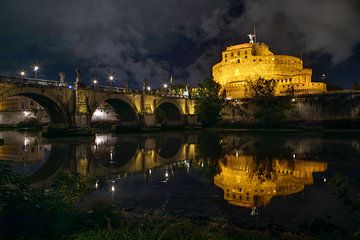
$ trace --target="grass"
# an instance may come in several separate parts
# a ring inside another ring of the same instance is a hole
[[[108,227],[84,231],[70,236],[69,239],[78,240],[83,240],[102,239],[106,240],[125,239],[129,240],[142,239],[146,240],[159,239],[173,239],[178,240],[183,239],[192,240],[211,239],[216,240],[251,239],[255,240],[260,239],[268,240],[275,239],[297,239],[299,240],[312,239],[305,236],[300,236],[288,233],[275,233],[245,230],[228,226],[226,223],[221,222],[199,222],[191,221],[187,219],[179,217],[170,217],[162,213],[146,214],[141,216],[127,213],[121,213],[121,218],[114,224],[117,226],[112,226],[112,222],[108,222]]]

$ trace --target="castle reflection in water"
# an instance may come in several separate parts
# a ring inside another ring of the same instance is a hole
[[[213,181],[216,186],[223,190],[225,200],[234,205],[249,208],[268,205],[273,197],[278,196],[295,194],[303,191],[305,186],[313,184],[313,173],[318,172],[325,172],[327,168],[327,162],[316,159],[319,157],[313,154],[314,148],[321,143],[319,139],[312,140],[286,139],[277,145],[267,140],[263,141],[271,146],[259,144],[258,137],[223,134],[218,135],[210,141],[199,140],[205,138],[199,133],[175,133],[167,134],[161,133],[144,135],[134,134],[117,137],[107,134],[97,134],[95,138],[82,140],[55,140],[51,141],[41,138],[39,134],[27,134],[15,132],[0,132],[0,137],[4,139],[4,145],[0,146],[0,159],[9,161],[14,169],[26,175],[37,184],[44,184],[49,182],[60,172],[68,171],[77,172],[83,179],[101,176],[111,178],[121,175],[127,177],[137,173],[143,174],[144,178],[149,178],[153,170],[162,168],[167,180],[174,176],[174,168],[178,167],[187,171],[199,171],[212,165],[217,167],[218,171],[213,176]],[[217,150],[217,159],[209,160],[208,155],[214,154]],[[220,149],[215,149],[213,145],[218,145]]]

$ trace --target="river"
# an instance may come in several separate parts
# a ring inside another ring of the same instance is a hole
[[[210,220],[217,219],[230,222],[237,226],[252,229],[265,229],[272,228],[313,234],[337,236],[342,237],[351,235],[355,228],[355,216],[334,192],[335,188],[330,184],[334,179],[345,178],[350,179],[351,187],[358,191],[360,179],[360,139],[358,135],[349,133],[317,133],[249,132],[195,131],[113,135],[109,133],[99,133],[94,137],[58,139],[50,139],[42,138],[40,133],[9,131],[1,131],[0,136],[5,141],[0,147],[0,159],[9,162],[14,170],[28,177],[34,187],[49,188],[57,175],[66,172],[78,173],[80,181],[96,180],[91,193],[86,196],[82,204],[86,206],[95,202],[110,202],[119,208],[141,213],[158,210],[171,214],[179,214],[190,218]]]

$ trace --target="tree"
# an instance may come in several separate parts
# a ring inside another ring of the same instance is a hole
[[[248,81],[248,90],[250,97],[256,98],[265,97],[269,97],[274,96],[275,92],[276,83],[275,80],[271,79],[272,80],[267,80],[264,78],[260,77],[255,80],[252,80]]]
[[[205,126],[212,126],[218,123],[221,119],[221,112],[222,108],[225,103],[226,94],[225,90],[222,90],[220,84],[216,82],[211,78],[207,78],[199,83],[199,88],[196,95],[197,100],[195,107],[195,111],[201,123]]]
[[[261,125],[273,126],[285,120],[285,112],[291,108],[291,100],[287,97],[274,97],[276,84],[275,79],[267,80],[261,77],[258,78],[258,79],[248,82],[248,92],[250,96],[254,98],[255,109],[253,114],[255,121]]]

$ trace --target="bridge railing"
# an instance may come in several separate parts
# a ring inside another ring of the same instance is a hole
[[[137,94],[146,93],[144,94],[171,98],[181,98],[185,99],[187,98],[192,99],[191,97],[182,95],[180,94],[173,94],[161,92],[153,91],[134,90],[130,89],[121,87],[105,86],[100,86],[96,85],[98,86],[86,86],[86,88],[99,90],[107,92],[126,93]],[[68,84],[60,81],[30,78],[25,78],[6,76],[0,76],[0,82],[13,83],[11,84],[32,85],[48,86],[63,87],[68,87],[68,85]],[[70,85],[69,85],[70,88],[72,86]]]
[[[12,83],[26,85],[36,85],[49,86],[66,87],[66,83],[65,83],[58,81],[41,79],[29,78],[24,78],[5,76],[0,76],[0,82]]]

